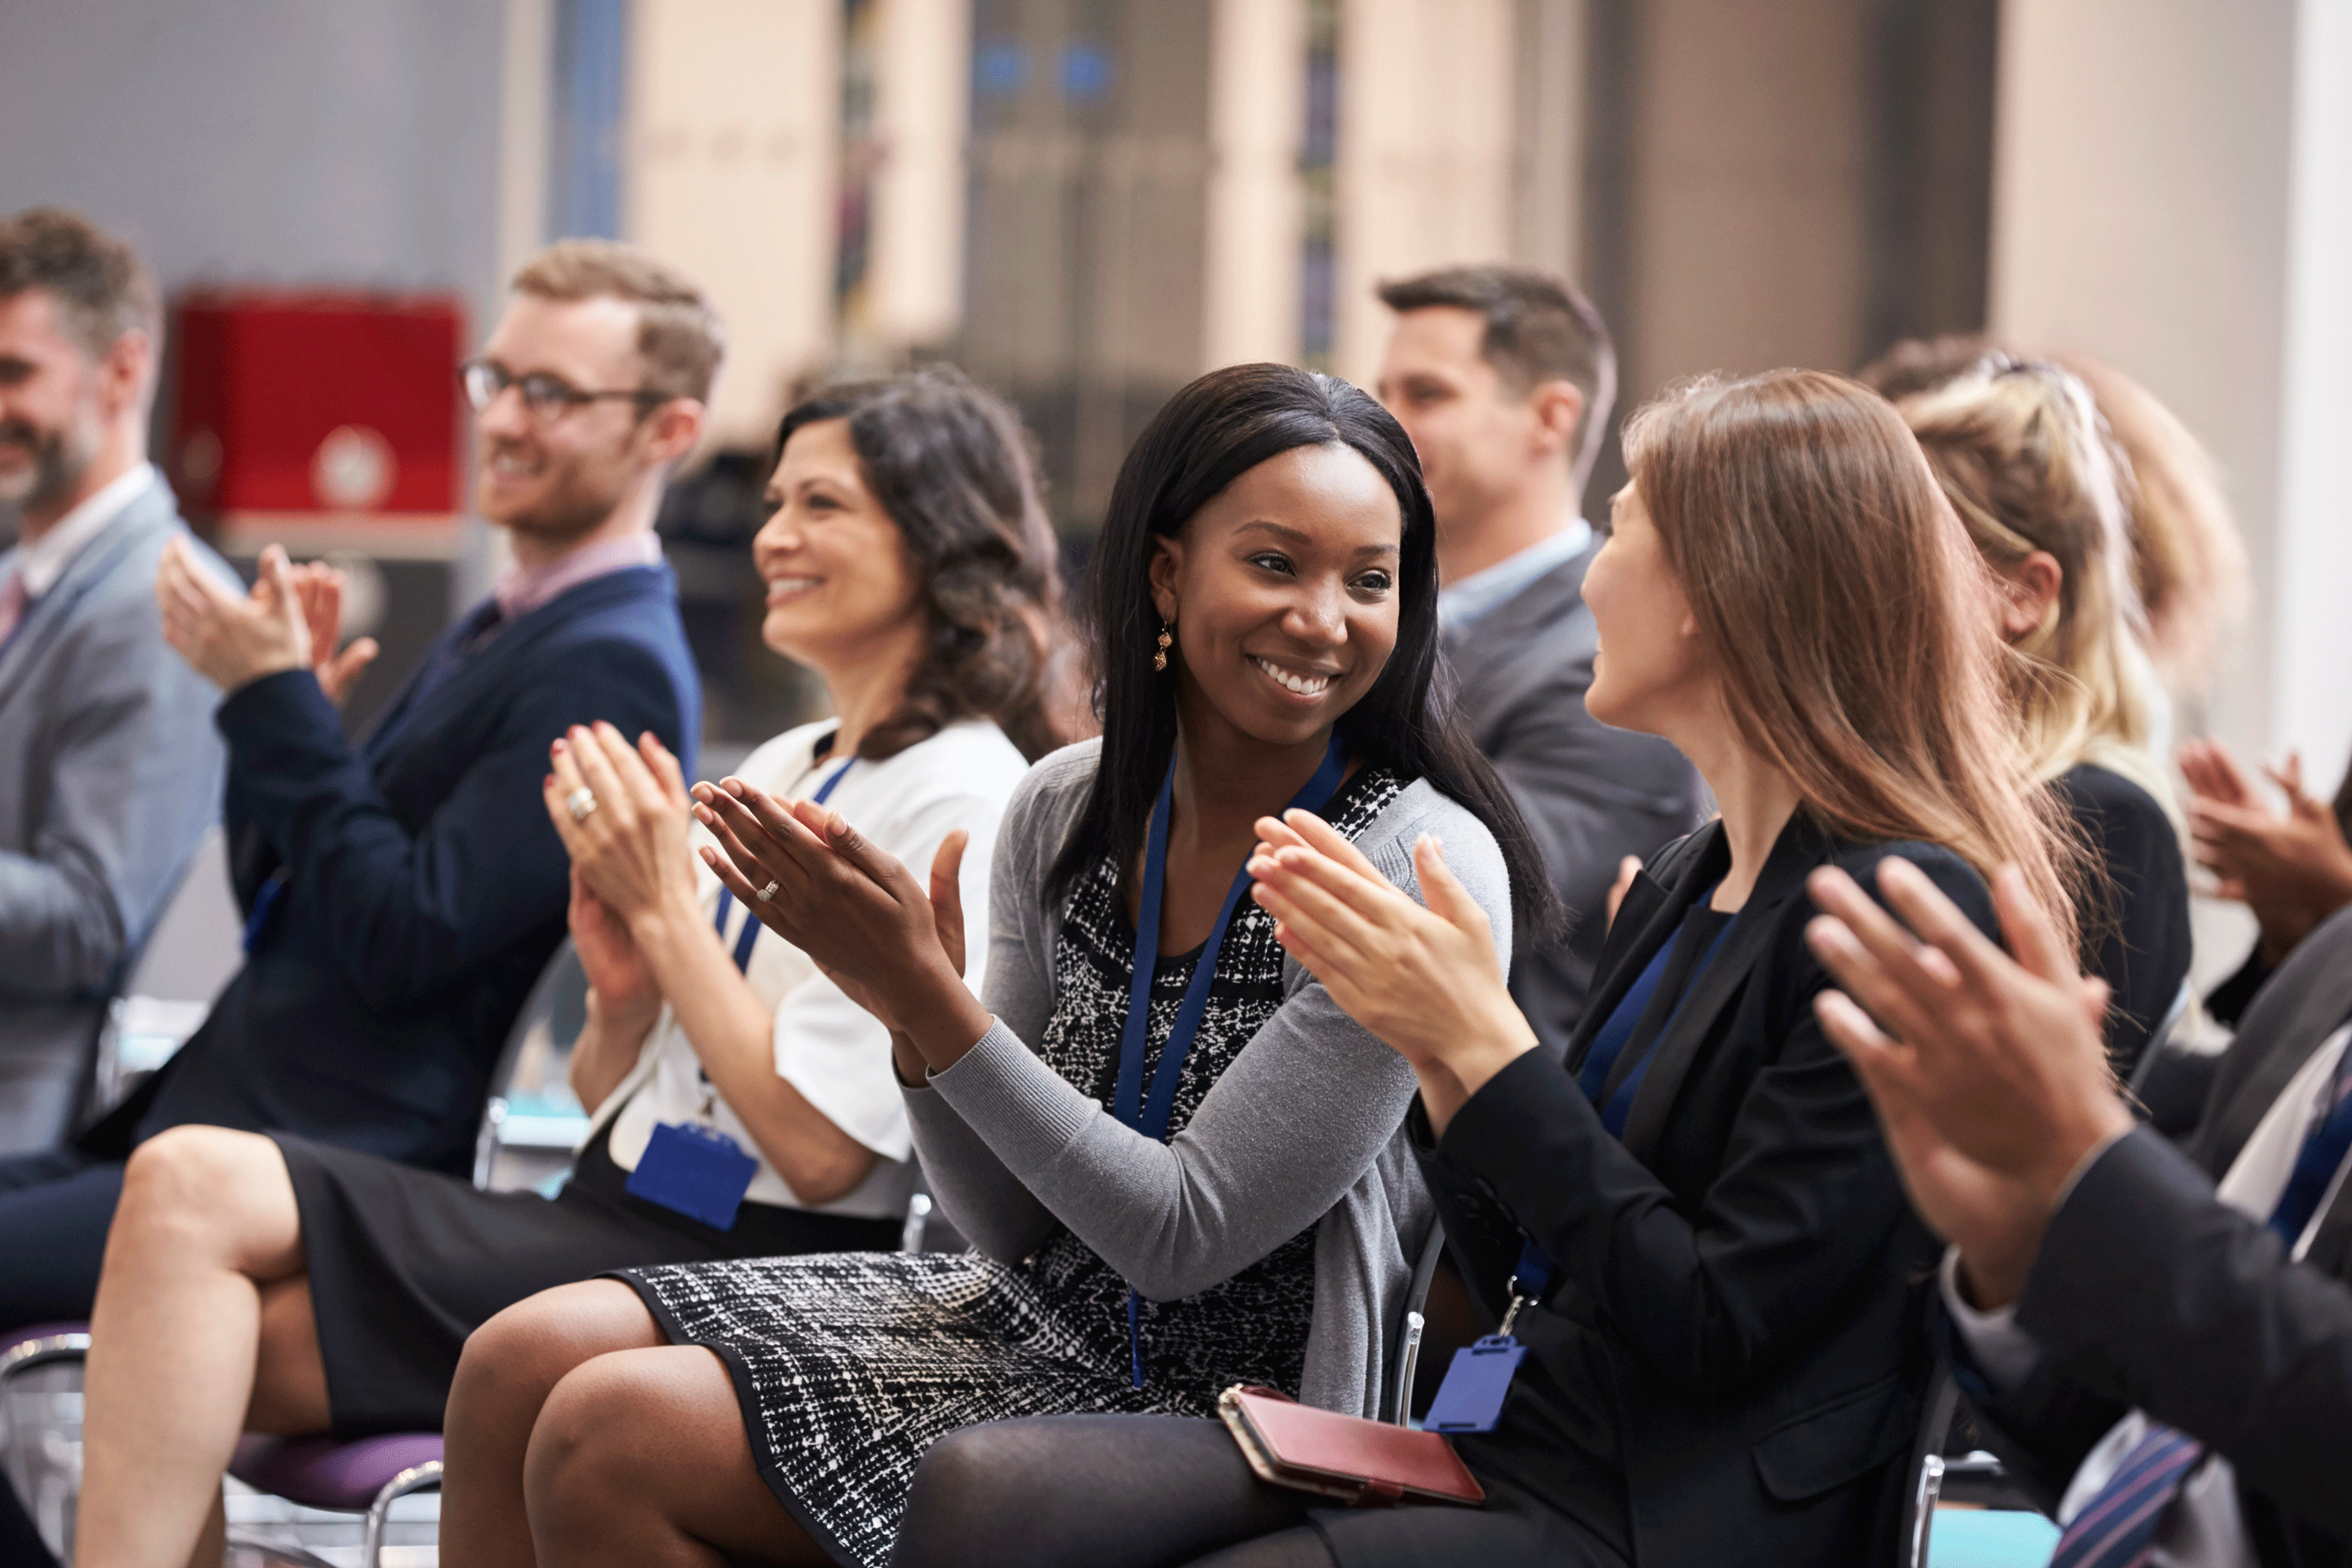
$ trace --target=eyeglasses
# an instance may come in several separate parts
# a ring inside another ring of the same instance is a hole
[[[549,373],[537,373],[518,376],[493,362],[478,358],[460,366],[460,385],[470,405],[478,413],[487,410],[509,385],[519,390],[529,414],[543,422],[551,422],[577,406],[605,400],[630,400],[642,410],[669,400],[672,395],[649,389],[611,390],[583,390]]]

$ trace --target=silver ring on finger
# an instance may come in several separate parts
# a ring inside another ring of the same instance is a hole
[[[598,802],[591,790],[583,785],[573,789],[565,799],[566,809],[576,824],[583,823],[597,809]]]
[[[760,901],[770,901],[780,887],[778,881],[771,879],[764,887],[755,891],[754,897]]]

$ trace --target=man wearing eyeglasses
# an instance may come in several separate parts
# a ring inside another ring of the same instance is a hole
[[[270,548],[249,595],[225,586],[184,547],[166,550],[154,586],[168,641],[223,694],[215,721],[228,750],[225,814],[247,956],[194,1037],[149,1085],[65,1153],[0,1163],[0,1328],[87,1316],[130,1150],[164,1128],[193,1122],[298,1135],[461,1175],[470,1171],[478,1125],[504,1036],[564,933],[570,866],[541,801],[550,744],[572,725],[607,720],[632,738],[649,729],[690,765],[701,713],[698,683],[653,524],[667,472],[697,445],[722,351],[719,320],[695,288],[640,251],[606,242],[564,241],[530,260],[481,357],[466,366],[462,387],[477,414],[479,511],[510,536],[513,560],[489,595],[442,635],[362,743],[347,741],[334,704],[367,652],[337,653],[338,583]]]

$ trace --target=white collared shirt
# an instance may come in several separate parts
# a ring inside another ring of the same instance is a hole
[[[28,604],[41,599],[59,580],[81,551],[152,485],[162,483],[162,476],[152,463],[142,463],[105,485],[71,510],[37,539],[13,552],[15,570],[21,574]]]
[[[743,976],[772,1014],[774,1071],[845,1133],[880,1156],[864,1182],[838,1200],[814,1205],[803,1203],[763,1157],[746,1194],[751,1201],[868,1218],[899,1218],[913,1190],[912,1136],[886,1028],[824,976],[803,952],[766,928],[758,928]],[[923,878],[941,840],[958,827],[971,835],[960,874],[969,944],[966,981],[977,994],[984,973],[990,861],[1001,816],[1028,763],[992,722],[965,720],[883,761],[856,760],[826,801],[865,836]],[[757,1158],[759,1147],[727,1102],[711,1095],[692,1045],[667,1005],[643,1044],[635,1068],[600,1106],[591,1130],[610,1120],[609,1156],[623,1170],[634,1170],[657,1125],[706,1120]],[[840,759],[814,756],[815,743],[838,727],[829,719],[796,728],[761,745],[734,773],[775,795],[807,798],[842,765]],[[715,924],[720,886],[714,874],[697,864],[701,918]],[[751,915],[732,900],[720,941],[731,954]],[[716,843],[698,826],[692,842]]]
[[[1591,543],[1595,531],[1581,516],[1573,518],[1565,528],[1482,570],[1440,588],[1438,606],[1441,627],[1449,631],[1466,626],[1501,605],[1539,578],[1583,552]]]
[[[2332,1109],[2336,1069],[2352,1037],[2352,1024],[2327,1037],[2272,1105],[2216,1189],[2220,1200],[2258,1221],[2266,1221],[2284,1194],[2315,1117]],[[2220,1454],[2209,1453],[2184,1481],[2178,1501],[2158,1531],[2148,1568],[2254,1568],[2257,1559],[2241,1516],[2233,1468]],[[1945,1255],[1940,1285],[1947,1310],[1981,1372],[1998,1391],[2012,1389],[2029,1374],[2041,1352],[2029,1334],[2016,1325],[2014,1305],[1989,1313],[1971,1308],[1958,1289],[1956,1247]],[[2111,1428],[2085,1456],[2065,1490],[2057,1517],[2063,1527],[2101,1490],[2150,1428],[2150,1417],[2136,1409]],[[2298,1262],[2305,1257],[2352,1167],[2348,1152],[2290,1254]]]

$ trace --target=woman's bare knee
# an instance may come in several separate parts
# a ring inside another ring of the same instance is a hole
[[[667,1342],[634,1289],[617,1280],[591,1280],[544,1290],[498,1313],[472,1332],[463,1347],[450,1403],[453,1426],[462,1411],[485,1413],[521,1404],[534,1413],[568,1373],[598,1356],[618,1351],[656,1347]]]
[[[174,1258],[205,1259],[266,1281],[300,1269],[299,1211],[283,1156],[272,1141],[256,1134],[203,1126],[182,1126],[164,1131],[135,1148],[126,1167],[122,1194],[110,1237],[110,1256],[120,1247],[167,1247]]]
[[[728,1552],[778,1563],[824,1562],[758,1473],[730,1376],[719,1358],[698,1346],[667,1347],[603,1355],[567,1374],[546,1399],[530,1442],[523,1479],[532,1531],[545,1559],[570,1560],[593,1543],[638,1542],[672,1531]]]

